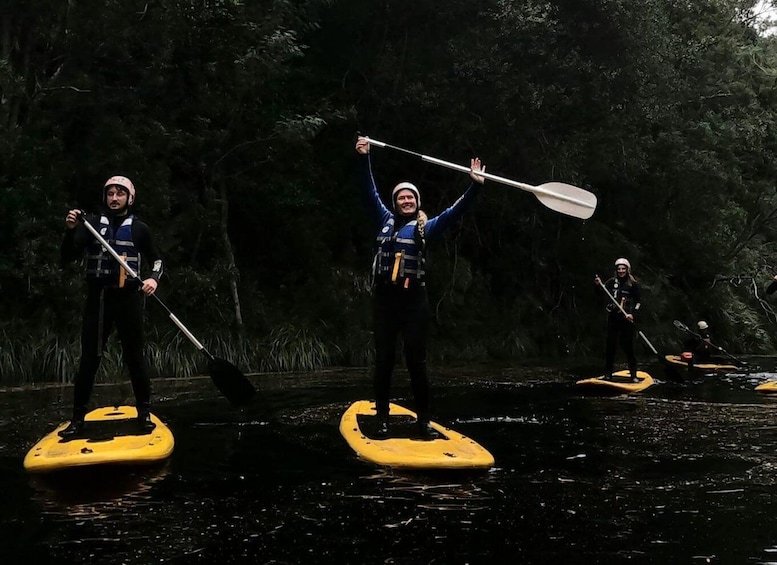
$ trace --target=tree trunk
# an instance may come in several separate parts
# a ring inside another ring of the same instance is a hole
[[[228,233],[228,223],[229,203],[227,193],[226,182],[219,180],[220,190],[221,209],[220,220],[220,228],[228,263],[229,281],[230,291],[233,299],[236,325],[241,334],[243,330],[243,322],[238,288],[239,272],[235,263],[235,259],[230,239]]]

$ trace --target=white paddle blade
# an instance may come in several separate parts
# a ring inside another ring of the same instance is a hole
[[[474,171],[470,168],[427,156],[423,154],[422,159],[428,162],[463,172],[473,172],[487,179],[534,193],[541,202],[550,209],[576,218],[587,219],[593,215],[597,205],[597,198],[593,193],[577,187],[563,183],[557,182],[546,183],[539,186],[534,186],[481,171]]]
[[[593,193],[574,186],[558,182],[551,182],[535,187],[540,190],[532,190],[536,197],[547,207],[555,211],[574,217],[582,219],[587,219],[591,217],[596,210],[597,202],[597,198]]]

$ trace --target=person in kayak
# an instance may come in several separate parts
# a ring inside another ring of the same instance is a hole
[[[684,350],[691,353],[694,362],[701,363],[707,363],[711,361],[714,347],[711,341],[711,334],[709,325],[706,321],[702,320],[697,323],[698,332],[698,336],[691,336],[685,344]]]
[[[637,363],[634,350],[635,316],[641,305],[641,293],[636,278],[632,275],[630,262],[625,258],[618,258],[615,262],[616,275],[603,283],[599,277],[595,276],[595,284],[604,286],[622,308],[608,300],[607,307],[607,328],[604,378],[612,381],[612,376],[617,346],[620,345],[626,355],[632,383],[640,382],[637,376]]]
[[[143,355],[144,341],[144,312],[145,298],[155,292],[163,272],[162,260],[148,226],[130,213],[136,193],[133,183],[127,177],[115,176],[108,179],[103,187],[103,213],[81,219],[82,212],[76,209],[70,210],[64,220],[67,228],[61,248],[62,265],[77,260],[86,253],[86,298],[82,322],[80,363],[74,382],[73,412],[70,424],[59,434],[64,438],[78,437],[82,432],[88,403],[107,339],[114,324],[122,346],[123,360],[128,368],[135,397],[140,430],[147,432],[154,428],[150,415],[151,390],[150,381]],[[150,266],[150,276],[141,280],[131,278],[119,264],[85,227],[79,223],[79,219],[89,222],[117,253],[124,256],[128,266],[140,276],[141,267]]]
[[[431,315],[425,280],[425,262],[427,241],[440,237],[443,232],[461,217],[472,204],[484,183],[484,178],[477,172],[486,172],[478,157],[471,159],[471,184],[464,194],[450,207],[436,217],[430,218],[422,211],[420,193],[416,186],[408,182],[397,183],[392,192],[392,211],[384,205],[379,195],[371,169],[369,139],[360,137],[355,145],[359,160],[359,182],[368,194],[371,208],[379,223],[372,269],[373,281],[373,332],[375,352],[375,362],[373,382],[379,435],[385,436],[388,432],[391,379],[395,363],[396,350],[399,334],[403,337],[405,362],[410,377],[420,433],[424,438],[432,435],[430,424],[430,394],[426,363],[428,328]]]

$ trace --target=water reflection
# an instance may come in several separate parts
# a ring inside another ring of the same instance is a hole
[[[4,562],[67,563],[418,563],[695,563],[777,563],[777,433],[774,400],[754,392],[754,385],[777,376],[774,372],[733,375],[678,384],[661,383],[636,396],[588,397],[578,394],[573,382],[597,369],[524,367],[510,370],[464,369],[435,374],[435,418],[476,440],[495,454],[496,468],[478,473],[410,473],[376,468],[358,459],[338,434],[339,418],[351,401],[371,396],[371,380],[368,371],[257,378],[258,403],[236,412],[214,391],[208,379],[157,387],[156,411],[175,433],[177,449],[167,464],[154,468],[69,479],[25,476],[21,464],[25,451],[69,409],[70,394],[31,391],[0,395],[0,479],[6,487],[6,503],[0,506],[0,549]],[[97,397],[110,403],[132,389],[98,386]],[[400,403],[411,397],[405,380],[398,376],[395,392]]]
[[[62,471],[48,474],[30,475],[30,484],[35,492],[33,499],[41,505],[42,512],[72,519],[86,518],[95,519],[103,519],[115,514],[121,514],[135,511],[140,507],[150,505],[153,498],[151,491],[153,486],[169,474],[170,464],[169,460],[157,465],[146,467],[102,466]]]
[[[467,480],[477,476],[477,481],[481,481],[494,471],[465,472],[461,471],[445,472],[437,474],[427,472],[423,473],[403,472],[389,469],[383,469],[361,478],[368,492],[364,494],[355,494],[350,496],[364,499],[386,501],[401,501],[412,502],[415,507],[431,510],[472,512],[487,509],[487,502],[492,496],[475,481]],[[453,481],[457,478],[463,479],[460,481]],[[381,492],[378,497],[376,491]]]

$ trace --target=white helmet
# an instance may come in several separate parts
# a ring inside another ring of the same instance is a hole
[[[134,202],[136,194],[134,184],[127,177],[121,176],[113,176],[106,181],[103,188],[104,193],[103,198],[105,203],[105,193],[110,186],[118,186],[124,188],[128,194],[128,198],[127,207],[131,206]]]
[[[631,268],[630,262],[625,258],[617,258],[614,264],[617,269],[617,265],[622,265],[626,266],[629,271]]]
[[[702,320],[703,321],[699,321],[697,325],[699,330],[704,330],[708,329],[709,326],[708,326],[707,322]]]

